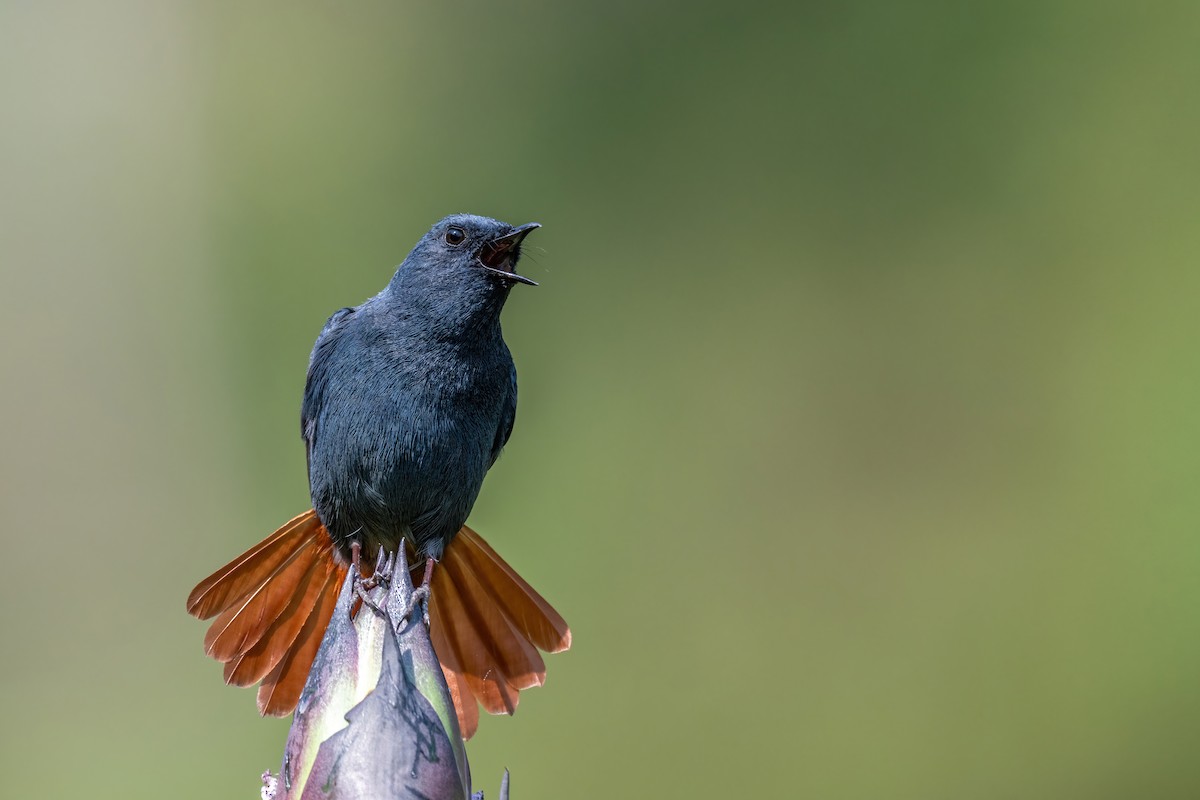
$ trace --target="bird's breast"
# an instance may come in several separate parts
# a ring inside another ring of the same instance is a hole
[[[508,369],[442,354],[418,354],[402,359],[367,359],[349,366],[342,380],[333,381],[317,421],[317,430],[310,454],[310,482],[315,506],[336,540],[347,545],[350,540],[395,547],[402,536],[410,536],[431,555],[440,555],[440,549],[465,521],[489,467],[507,389]]]

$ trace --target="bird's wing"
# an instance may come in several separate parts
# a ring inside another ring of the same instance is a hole
[[[317,433],[317,423],[324,400],[325,390],[328,384],[328,375],[329,357],[341,335],[346,330],[346,323],[358,309],[353,307],[347,307],[339,310],[330,316],[317,338],[310,356],[305,389],[301,411],[301,432],[306,448],[306,456],[311,462],[311,453]]]
[[[493,444],[489,466],[494,464],[511,435],[515,421],[517,401],[517,375],[515,365],[511,367],[509,389],[501,417],[501,421]]]

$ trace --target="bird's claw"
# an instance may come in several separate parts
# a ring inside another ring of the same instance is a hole
[[[403,554],[404,543],[402,539],[396,555],[389,555],[381,546],[373,574],[367,577],[362,577],[361,560],[361,544],[356,541],[351,542],[351,567],[354,583],[353,593],[364,604],[378,612],[384,613],[385,600],[383,604],[375,602],[369,595],[378,586],[392,586],[391,573],[396,569],[407,571],[407,562]],[[423,582],[414,589],[407,599],[401,619],[408,621],[419,606],[422,611],[422,618],[428,627],[430,623],[429,603],[431,594],[430,585],[434,560],[427,558]],[[402,589],[407,581],[403,581],[398,588]]]
[[[376,587],[388,585],[393,561],[381,546],[374,570],[370,576],[363,578],[361,563],[361,544],[355,540],[351,545],[351,568],[354,584],[354,594],[366,605],[380,613],[384,613],[383,607],[368,596]]]
[[[419,607],[421,608],[424,621],[427,627],[430,623],[429,606],[430,590],[428,585],[423,584],[414,589],[408,600],[407,606],[402,618],[410,619],[414,611]]]
[[[382,615],[387,615],[383,606],[371,598],[370,593],[374,586],[368,586],[367,584],[370,579],[365,579],[355,575],[354,582],[354,594],[362,603]]]

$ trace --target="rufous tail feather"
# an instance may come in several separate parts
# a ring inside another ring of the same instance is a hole
[[[289,521],[272,535],[200,583],[188,597],[187,611],[202,619],[216,617],[205,638],[206,653],[224,663],[225,682],[244,687],[259,682],[258,707],[261,714],[283,716],[295,709],[348,569],[335,558],[332,540],[312,509]],[[570,630],[560,615],[489,547],[477,533],[465,526],[451,542],[433,574],[429,607],[431,640],[442,667],[457,713],[462,736],[470,738],[478,727],[477,700],[490,714],[514,713],[522,690],[544,683],[545,667],[539,650],[556,653],[570,648]]]

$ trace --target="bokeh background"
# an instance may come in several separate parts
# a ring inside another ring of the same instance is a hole
[[[278,766],[287,722],[257,718],[252,691],[225,688],[183,600],[195,581],[308,505],[297,413],[309,347],[328,313],[376,293],[427,225],[456,210],[543,223],[523,268],[543,285],[515,291],[504,324],[523,379],[518,428],[471,520],[572,622],[575,649],[550,659],[548,686],[524,694],[517,717],[487,719],[469,749],[478,786],[495,791],[503,765],[514,771],[514,797],[1112,798],[1200,796],[1200,369],[1200,147],[1200,5],[1027,0],[1005,3],[440,2],[0,3],[0,537],[0,776],[7,797],[257,797],[259,773]]]

